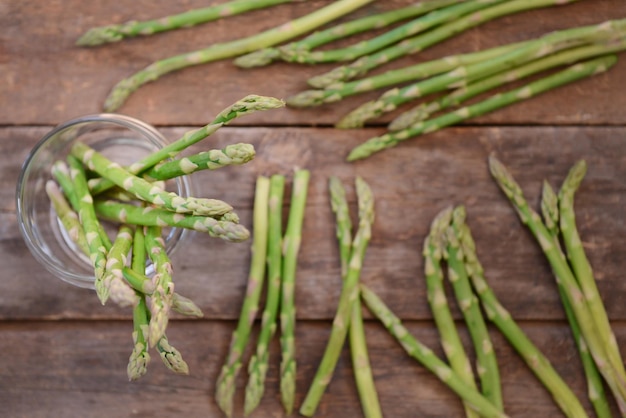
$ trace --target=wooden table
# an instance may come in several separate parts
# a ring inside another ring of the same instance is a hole
[[[254,181],[259,174],[290,173],[297,166],[312,170],[297,280],[297,407],[302,401],[320,360],[340,293],[339,261],[327,191],[328,176],[337,175],[348,185],[350,205],[356,206],[353,181],[358,174],[370,183],[376,198],[377,217],[361,280],[375,290],[403,320],[414,335],[442,356],[437,334],[426,299],[421,248],[431,220],[444,206],[465,204],[489,282],[503,303],[591,412],[582,371],[547,261],[487,172],[487,156],[493,151],[512,171],[536,208],[544,178],[557,188],[575,161],[585,157],[590,170],[576,198],[579,228],[620,346],[626,348],[626,282],[623,277],[626,266],[626,63],[622,60],[610,71],[456,127],[413,140],[361,162],[344,163],[347,152],[362,141],[384,131],[384,118],[363,129],[341,131],[331,126],[341,115],[380,92],[358,95],[339,103],[308,110],[284,109],[244,117],[215,134],[209,146],[220,147],[233,142],[251,142],[257,149],[257,158],[247,165],[197,175],[195,185],[233,204],[245,225],[250,226]],[[8,417],[221,417],[214,399],[215,383],[236,323],[247,279],[250,244],[229,244],[197,233],[175,257],[177,291],[192,296],[206,316],[194,321],[177,316],[168,329],[169,339],[183,354],[191,370],[189,377],[172,375],[154,358],[147,375],[137,382],[128,383],[125,369],[132,345],[130,311],[108,304],[102,307],[93,292],[65,284],[48,273],[29,253],[18,230],[14,194],[19,168],[34,144],[55,125],[74,117],[98,112],[110,88],[120,79],[158,59],[260,31],[331,2],[315,1],[279,6],[193,28],[91,49],[74,47],[76,37],[92,26],[135,19],[148,19],[206,5],[209,1],[123,0],[111,2],[0,0],[0,251],[2,255],[0,290],[0,415]],[[119,111],[155,125],[170,140],[209,121],[221,108],[250,93],[286,97],[306,88],[305,79],[334,67],[279,64],[247,71],[224,61],[183,70],[140,88]],[[366,333],[376,382],[385,416],[463,416],[460,400],[423,367],[409,358],[373,317],[366,313]],[[388,65],[385,70],[453,53],[467,52],[538,36],[551,31],[626,16],[624,0],[585,0],[571,5],[523,13],[493,21],[415,56]],[[514,417],[544,417],[560,415],[553,401],[495,327],[492,334],[501,369],[506,411]],[[316,415],[329,418],[361,415],[347,347]],[[254,417],[284,416],[278,398],[278,341],[274,341],[265,397]],[[377,1],[353,14],[358,17],[410,1]],[[236,416],[241,416],[246,370],[238,378]],[[452,306],[462,337],[470,350],[469,337],[456,305]]]

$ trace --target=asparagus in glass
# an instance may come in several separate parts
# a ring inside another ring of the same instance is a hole
[[[239,242],[249,239],[249,231],[245,226],[230,221],[203,216],[196,216],[185,214],[175,213],[164,209],[156,208],[150,206],[142,207],[135,206],[130,204],[120,203],[113,201],[102,201],[96,200],[94,204],[97,214],[104,219],[128,223],[137,225],[166,227],[167,226],[189,229],[209,234],[210,236],[220,238],[228,241]]]
[[[313,79],[309,80],[309,84],[315,87],[323,87],[341,81],[347,81],[363,75],[372,70],[382,65],[406,55],[420,52],[427,48],[464,31],[493,19],[526,10],[570,3],[578,0],[512,0],[481,10],[440,26],[426,33],[405,40],[397,44],[379,51],[373,54],[362,57],[348,65],[338,67]]]
[[[429,234],[425,240],[423,248],[424,268],[428,300],[435,323],[439,332],[442,346],[451,368],[467,386],[476,389],[476,385],[470,361],[464,349],[448,304],[443,284],[444,276],[441,265],[445,249],[445,234],[450,224],[452,217],[452,207],[441,210],[432,222]],[[464,404],[467,417],[477,417],[476,413],[469,404]]]
[[[174,347],[170,344],[166,336],[164,334],[156,344],[156,348],[165,366],[172,371],[179,374],[189,374],[189,369],[187,363],[183,359],[181,353]]]
[[[583,338],[574,314],[561,283],[557,283],[560,297],[572,334],[575,343],[578,350],[587,382],[587,389],[588,397],[592,404],[598,418],[607,418],[611,417],[611,413],[603,386],[602,378]],[[561,245],[559,238],[559,217],[558,198],[548,182],[544,181],[542,192],[541,206],[541,210],[546,228],[552,239],[553,244],[560,249]]]
[[[349,336],[352,362],[355,378],[364,415],[368,418],[383,417],[374,381],[367,348],[363,323],[360,297],[358,297],[352,307],[349,331]],[[352,227],[344,188],[339,179],[333,176],[329,181],[329,186],[331,202],[331,207],[335,215],[336,223],[336,233],[339,246],[342,280],[345,281],[351,254],[351,231]]]
[[[215,132],[221,127],[239,117],[256,112],[280,108],[284,106],[284,101],[272,97],[253,95],[248,95],[224,109],[215,117],[211,123],[197,130],[186,132],[181,138],[138,161],[128,167],[128,171],[133,174],[138,175],[153,167],[159,163],[175,156],[182,151],[192,145],[206,138]],[[113,186],[113,183],[105,179],[92,179],[89,184],[92,194],[96,195]]]
[[[207,169],[213,170],[227,166],[244,164],[252,160],[256,154],[253,145],[244,143],[239,143],[226,146],[224,149],[217,149],[199,153],[188,157],[170,161],[162,162],[146,172],[144,176],[150,179],[159,180],[166,180],[181,176],[190,174],[194,172]]]
[[[232,207],[223,201],[212,199],[188,197],[182,197],[172,192],[168,192],[144,179],[133,175],[118,164],[111,161],[84,143],[76,142],[71,149],[72,155],[82,160],[88,168],[107,178],[123,189],[134,194],[139,198],[177,213],[185,213],[203,216],[219,216],[232,211]]]
[[[250,269],[245,297],[242,305],[237,328],[233,333],[228,355],[219,375],[216,385],[216,399],[219,407],[228,417],[232,416],[233,410],[233,400],[235,389],[235,379],[241,367],[243,354],[248,341],[251,329],[259,308],[259,301],[265,277],[265,265],[267,253],[268,235],[268,207],[270,184],[270,179],[260,175],[256,181],[253,214],[253,238],[252,255],[250,263]]]
[[[572,270],[576,277],[595,325],[599,330],[599,334],[608,354],[621,376],[626,376],[620,352],[605,309],[597,287],[592,268],[585,253],[580,236],[577,230],[574,208],[574,195],[586,173],[586,162],[581,160],[572,167],[561,187],[558,198],[559,204],[559,224],[567,254]]]
[[[549,90],[578,80],[582,78],[601,73],[607,70],[616,63],[616,56],[607,56],[577,64],[559,72],[528,84],[522,87],[489,97],[483,101],[464,107],[452,112],[418,123],[407,129],[395,132],[389,132],[380,136],[372,138],[351,150],[347,158],[348,162],[365,158],[381,150],[392,147],[403,141],[447,127],[469,119],[527,99]]]
[[[489,167],[493,177],[515,208],[522,223],[528,227],[536,239],[549,262],[556,278],[562,285],[569,303],[574,313],[584,339],[587,344],[599,370],[613,393],[622,412],[626,412],[626,382],[621,373],[621,366],[614,364],[614,360],[607,352],[607,347],[604,342],[608,340],[607,335],[602,335],[603,331],[596,326],[578,282],[559,248],[553,245],[550,234],[536,212],[529,207],[518,184],[506,168],[495,156],[491,155],[489,159]]]
[[[505,418],[505,414],[499,410],[477,390],[469,385],[453,370],[443,361],[436,356],[430,349],[422,344],[405,328],[401,322],[376,294],[361,283],[360,292],[362,297],[369,310],[380,320],[390,333],[401,345],[406,352],[434,374],[463,400],[466,405],[470,405],[480,417],[494,417]]]
[[[81,250],[84,254],[89,254],[89,248],[86,239],[85,234],[77,214],[72,209],[57,184],[53,180],[49,180],[46,184],[45,189],[48,196],[53,205],[55,211],[65,230],[70,238]]]
[[[285,177],[281,175],[274,175],[270,178],[268,218],[267,269],[267,295],[264,310],[262,316],[262,322],[255,353],[250,360],[248,367],[249,377],[245,392],[244,411],[245,416],[251,414],[261,401],[264,392],[266,375],[269,365],[269,344],[276,331],[277,323],[276,319],[278,313],[280,298],[282,257],[282,214]]]
[[[397,117],[389,124],[388,129],[394,131],[405,129],[428,118],[431,114],[457,105],[480,94],[500,86],[561,65],[572,64],[576,62],[598,56],[617,52],[626,49],[626,37],[618,41],[588,45],[563,51],[531,62],[526,64],[471,83],[464,87],[459,88],[444,96],[431,102],[423,103]]]
[[[466,322],[475,350],[478,374],[481,384],[481,392],[495,407],[502,411],[503,407],[502,391],[498,364],[491,339],[477,299],[472,290],[469,278],[467,274],[463,260],[463,252],[459,237],[462,232],[461,227],[465,221],[465,209],[462,205],[453,210],[451,225],[447,228],[445,237],[446,241],[445,256],[448,267],[448,277],[452,285],[458,304]]]
[[[291,2],[295,0],[234,0],[229,2],[204,8],[194,9],[178,14],[145,21],[132,20],[123,23],[91,28],[78,39],[76,44],[80,46],[95,46],[120,41],[126,38],[149,35],[180,28],[185,28],[239,14],[252,10],[264,8],[278,4]]]
[[[283,254],[281,270],[282,274],[280,308],[281,346],[280,383],[281,401],[287,414],[291,414],[295,401],[296,378],[295,324],[296,319],[295,294],[297,263],[302,237],[302,230],[305,212],[310,176],[310,171],[303,169],[295,169],[293,177],[293,182],[290,206],[285,234],[283,240]]]
[[[527,42],[522,42],[471,53],[452,55],[386,72],[361,79],[347,82],[337,82],[317,90],[306,90],[286,99],[287,105],[291,107],[302,107],[315,106],[339,101],[350,96],[394,85],[425,78],[452,70],[457,67],[494,58],[523,46]]]
[[[134,306],[140,301],[135,292],[124,279],[123,272],[127,262],[127,256],[132,246],[133,232],[132,228],[127,225],[121,225],[118,231],[111,247],[108,251],[104,275],[102,284],[106,290],[111,300],[120,306]],[[104,293],[104,290],[99,291]]]
[[[471,82],[517,66],[567,48],[592,42],[605,41],[618,38],[623,35],[626,28],[626,19],[619,21],[609,21],[601,24],[575,28],[550,33],[510,52],[501,55],[487,61],[483,61],[457,68],[453,71],[400,88],[389,90],[377,99],[366,103],[351,112],[339,121],[336,126],[343,128],[351,128],[363,126],[366,121],[396,109],[398,106],[426,95],[450,89],[464,86]]]
[[[140,294],[138,303],[133,307],[133,350],[130,357],[127,369],[129,380],[137,380],[147,372],[147,366],[151,359],[148,351],[149,327],[149,313],[145,295]],[[143,229],[139,227],[134,230],[131,264],[131,271],[142,276],[145,272],[147,253],[146,255],[145,240]]]
[[[357,176],[356,184],[359,212],[359,222],[357,231],[352,243],[350,255],[350,260],[343,284],[335,317],[327,344],[313,381],[300,408],[300,414],[307,416],[313,416],[322,397],[330,381],[347,335],[350,324],[352,309],[359,296],[358,284],[364,257],[371,235],[371,229],[374,218],[374,199],[369,185],[361,178]]]
[[[327,29],[315,32],[302,39],[281,46],[261,49],[239,57],[234,61],[235,65],[245,68],[255,67],[267,65],[274,61],[279,60],[290,62],[305,62],[303,56],[313,49],[322,45],[356,34],[370,30],[383,28],[399,21],[409,19],[452,4],[457,3],[464,0],[434,0],[426,2],[421,2],[402,8],[353,20],[333,26]]]
[[[204,49],[178,55],[154,62],[142,70],[119,82],[110,93],[105,102],[104,107],[105,111],[113,111],[123,104],[130,94],[146,83],[153,81],[168,73],[192,66],[237,56],[260,49],[276,45],[308,32],[355,10],[373,0],[338,0],[309,14],[260,33],[228,42],[214,44]]]

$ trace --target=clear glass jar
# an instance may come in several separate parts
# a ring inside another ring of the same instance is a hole
[[[45,183],[52,178],[51,171],[52,165],[58,160],[65,160],[74,142],[79,141],[86,143],[109,158],[123,165],[128,165],[166,145],[167,141],[154,127],[133,118],[116,114],[97,114],[74,119],[57,126],[40,140],[30,153],[24,163],[18,180],[16,196],[18,224],[24,240],[34,257],[50,272],[66,282],[80,287],[94,288],[94,274],[90,261],[69,238],[57,217],[45,191]],[[181,244],[190,232],[175,228],[168,231],[165,240],[167,252],[171,255]],[[189,196],[191,186],[187,177],[171,180],[171,190],[182,196]]]

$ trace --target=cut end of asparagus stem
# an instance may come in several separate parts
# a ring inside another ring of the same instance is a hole
[[[110,25],[108,26],[98,27],[90,29],[76,41],[76,46],[96,46],[108,43],[116,42],[122,40],[124,36],[119,30],[119,25]]]
[[[287,98],[286,102],[289,107],[301,108],[306,107],[318,106],[323,104],[327,102],[327,96],[325,91],[321,90],[306,90],[295,95]]]
[[[265,66],[270,64],[276,60],[280,58],[281,55],[278,49],[274,48],[266,48],[264,49],[258,50],[248,54],[240,56],[233,61],[235,65],[241,68],[251,68]]]

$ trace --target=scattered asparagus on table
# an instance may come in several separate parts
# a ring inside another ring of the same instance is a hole
[[[448,267],[448,277],[454,291],[458,305],[464,317],[473,344],[476,357],[477,370],[481,385],[481,393],[497,408],[503,412],[503,403],[499,367],[487,326],[483,317],[478,299],[473,293],[468,275],[463,260],[463,252],[459,238],[460,229],[465,221],[465,209],[462,205],[453,209],[452,221],[445,231],[445,257]]]
[[[356,184],[359,212],[359,224],[351,246],[350,259],[342,288],[336,313],[329,338],[323,355],[314,378],[310,386],[306,396],[300,408],[300,414],[307,416],[313,416],[326,389],[331,380],[337,362],[345,341],[350,323],[353,306],[355,301],[358,297],[358,286],[363,260],[371,235],[371,229],[374,218],[374,197],[368,184],[362,178],[356,177]]]
[[[302,63],[309,62],[304,59],[312,49],[343,38],[370,30],[383,28],[399,21],[409,19],[452,4],[457,3],[464,0],[434,0],[426,2],[420,2],[406,7],[345,22],[311,34],[300,40],[276,47],[260,49],[249,54],[243,55],[234,60],[235,65],[245,68],[255,67],[267,65],[274,61],[279,60]]]
[[[264,8],[283,3],[292,2],[296,0],[233,0],[229,2],[198,9],[194,9],[178,14],[147,21],[139,21],[133,20],[123,23],[91,28],[77,40],[76,44],[82,46],[94,46],[121,41],[122,39],[149,35],[180,28],[186,28],[196,25],[243,13],[252,10]]]
[[[296,319],[295,294],[295,288],[298,257],[302,238],[302,232],[310,178],[310,170],[298,168],[294,172],[290,206],[285,234],[283,238],[283,255],[281,269],[282,273],[280,311],[280,322],[281,334],[280,341],[281,349],[280,384],[281,402],[287,414],[291,413],[295,404],[296,384],[296,371],[297,367],[296,358],[295,333]]]
[[[574,341],[578,350],[587,382],[587,387],[588,397],[592,404],[598,418],[607,418],[611,416],[611,412],[603,385],[602,378],[583,338],[578,324],[572,308],[568,300],[562,284],[557,282],[559,294]],[[544,181],[542,192],[541,207],[541,211],[546,228],[550,234],[554,246],[561,248],[560,238],[558,197],[548,182]]]
[[[351,150],[348,156],[348,161],[352,161],[365,158],[384,149],[392,147],[403,141],[413,138],[423,134],[430,133],[473,117],[479,116],[508,105],[522,101],[554,88],[576,81],[582,78],[598,74],[607,70],[616,63],[616,56],[607,56],[576,64],[564,70],[528,84],[522,87],[489,97],[483,101],[467,106],[446,114],[416,124],[406,129],[395,132],[390,132],[377,137],[373,137]]]
[[[277,316],[279,308],[281,288],[282,252],[282,216],[285,176],[276,174],[270,177],[268,208],[267,276],[267,295],[264,310],[262,316],[262,322],[255,353],[251,358],[248,365],[249,376],[245,393],[244,412],[246,416],[251,414],[260,402],[264,392],[266,375],[269,367],[269,345],[277,327]]]
[[[451,206],[441,211],[432,222],[429,234],[425,240],[423,248],[424,264],[424,274],[426,283],[428,300],[435,323],[439,332],[442,346],[451,368],[467,386],[477,389],[471,364],[463,346],[448,304],[443,281],[444,276],[441,263],[444,256],[445,246],[445,234],[450,224],[453,212]],[[477,413],[473,409],[470,404],[465,403],[466,417],[478,417]]]
[[[559,247],[553,244],[550,233],[537,213],[529,207],[520,187],[507,169],[495,156],[491,155],[489,161],[489,167],[493,177],[515,208],[522,223],[528,227],[536,239],[549,262],[556,278],[561,283],[566,297],[572,309],[581,332],[599,370],[608,386],[611,390],[621,411],[626,413],[626,379],[623,373],[623,363],[610,352],[611,348],[607,343],[610,339],[605,329],[598,327],[596,319],[593,314],[576,278]]]
[[[228,355],[216,383],[216,399],[219,407],[228,417],[232,416],[234,403],[235,381],[242,364],[242,357],[250,335],[251,329],[259,308],[259,301],[265,278],[265,266],[267,254],[268,238],[268,206],[270,186],[270,179],[264,176],[259,176],[256,181],[253,211],[253,243],[247,287],[240,313],[237,328],[233,333]]]
[[[273,46],[307,33],[312,30],[351,12],[374,0],[339,0],[303,16],[273,28],[246,38],[242,38],[227,42],[214,44],[204,49],[178,55],[154,62],[144,69],[117,83],[105,101],[104,107],[105,111],[113,111],[120,107],[133,92],[146,83],[153,81],[168,73],[192,66],[234,57],[260,49]]]

